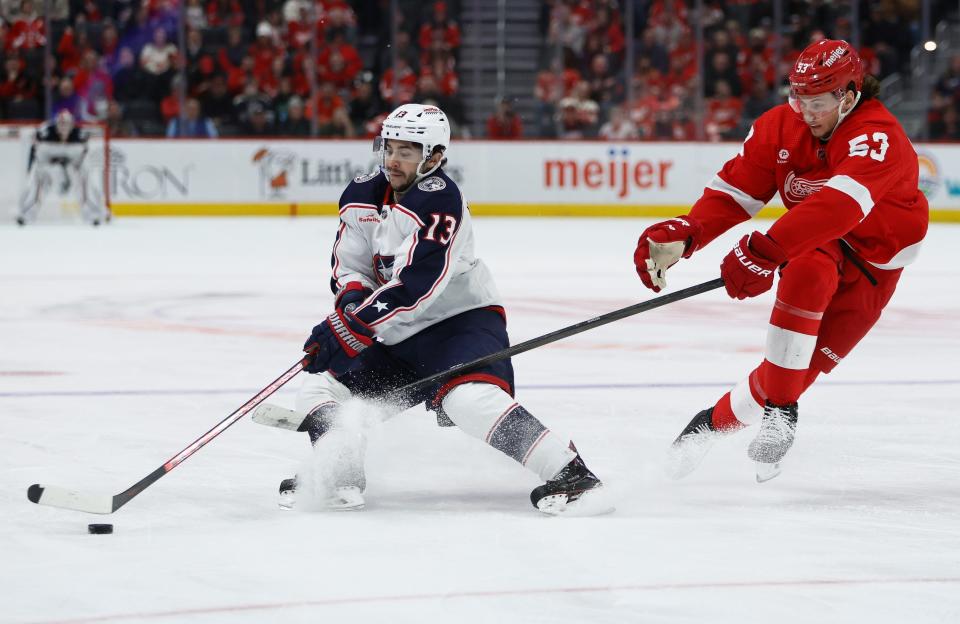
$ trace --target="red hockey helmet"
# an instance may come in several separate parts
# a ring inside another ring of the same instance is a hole
[[[861,90],[864,71],[862,61],[854,48],[847,41],[823,39],[810,45],[802,51],[789,75],[790,88],[792,96],[810,96],[829,92],[833,93],[846,90],[852,81],[857,92]]]

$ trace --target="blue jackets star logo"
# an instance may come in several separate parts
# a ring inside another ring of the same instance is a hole
[[[388,308],[388,304],[379,301],[375,301],[374,306],[378,312],[382,312]]]

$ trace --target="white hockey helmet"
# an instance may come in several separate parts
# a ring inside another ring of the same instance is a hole
[[[433,172],[439,165],[427,172],[420,172],[420,168],[431,156],[436,147],[443,147],[445,157],[449,154],[450,138],[450,126],[446,114],[437,106],[411,103],[402,105],[389,114],[383,122],[380,135],[375,142],[375,151],[379,152],[381,168],[384,164],[384,149],[386,140],[392,139],[419,143],[422,147],[422,158],[417,168],[419,179]]]

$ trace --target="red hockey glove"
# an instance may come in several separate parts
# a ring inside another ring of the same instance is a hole
[[[773,239],[766,235],[755,231],[751,235],[745,236],[739,241],[732,251],[725,256],[721,263],[721,273],[727,293],[732,298],[743,299],[764,293],[772,287],[775,270],[787,261],[786,253]]]
[[[641,234],[634,256],[634,261],[637,273],[645,286],[657,292],[666,287],[665,274],[668,268],[683,258],[689,258],[699,247],[702,234],[702,227],[698,221],[689,216],[685,215],[652,225]]]
[[[315,327],[304,345],[304,350],[307,354],[303,367],[307,372],[314,373],[330,371],[335,377],[349,369],[350,361],[373,343],[373,330],[350,313],[344,313],[338,310],[327,317],[325,321]]]

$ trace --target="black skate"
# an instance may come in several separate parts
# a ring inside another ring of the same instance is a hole
[[[680,479],[693,472],[716,441],[738,431],[741,427],[734,427],[723,429],[716,429],[712,423],[712,417],[713,407],[697,413],[673,442],[668,453],[666,467],[667,475],[674,479]]]
[[[614,511],[614,507],[603,500],[601,493],[603,485],[599,478],[588,469],[578,454],[552,479],[531,491],[531,503],[540,511],[549,515],[575,515],[579,516],[596,515]]]
[[[782,460],[793,444],[798,420],[798,404],[795,402],[784,405],[775,405],[767,400],[758,434],[750,444],[748,448],[748,457],[758,463],[758,481],[769,480],[761,478],[762,465],[772,466],[778,464]]]

